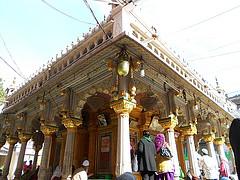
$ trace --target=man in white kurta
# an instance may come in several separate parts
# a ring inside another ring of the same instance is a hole
[[[215,158],[210,157],[208,154],[208,150],[206,149],[202,149],[202,151],[203,155],[200,161],[200,167],[203,171],[204,173],[204,177],[208,180],[215,180],[219,179],[219,176],[218,165],[214,159]]]
[[[83,161],[82,166],[83,167],[76,169],[73,175],[73,176],[72,180],[87,180],[88,178],[87,171],[89,166],[89,162],[90,161],[87,160]]]

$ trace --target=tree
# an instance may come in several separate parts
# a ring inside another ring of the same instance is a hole
[[[3,87],[3,82],[1,78],[0,79],[0,104],[1,106],[4,102],[6,95],[6,94]]]

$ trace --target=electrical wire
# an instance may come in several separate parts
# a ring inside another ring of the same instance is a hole
[[[24,77],[11,66],[5,59],[0,56],[0,59],[9,67],[18,75],[25,80],[28,80]]]
[[[238,41],[235,41],[222,45],[212,49],[208,50],[208,52],[216,51],[216,50],[224,48],[235,44],[240,43],[240,40],[236,40]]]
[[[199,22],[187,27],[182,29],[183,30],[176,31],[179,32],[185,30],[188,28],[191,28],[197,25],[201,24],[217,17],[227,13],[236,9],[240,7],[240,5],[238,5],[234,7],[222,12],[217,14],[218,15],[213,16]],[[202,57],[194,59],[190,59],[191,62],[194,62],[199,60],[212,58],[222,56],[238,53],[240,52],[240,51],[233,51],[235,52],[230,52],[216,55],[204,57]],[[151,29],[150,31],[148,27],[146,27],[148,26],[144,24],[140,18],[133,14],[133,12],[129,11],[132,16],[145,28],[148,32],[152,34]],[[221,46],[218,47],[212,50],[216,50],[221,48],[226,47],[239,42],[240,41],[234,41],[234,42]],[[164,44],[162,44],[164,47],[168,49]],[[211,49],[210,51],[212,51]]]
[[[188,29],[190,29],[194,27],[209,21],[219,16],[221,16],[236,9],[240,8],[240,5],[238,5],[234,7],[219,13],[215,15],[200,21],[196,23],[181,29],[175,32],[176,33],[178,33],[184,31]]]
[[[211,58],[223,56],[229,55],[233,54],[240,53],[240,50],[236,51],[234,51],[220,54],[216,55],[209,56],[196,58],[197,59],[191,59],[188,61],[195,62],[201,60],[210,59]]]
[[[143,20],[139,20],[141,19],[135,15],[133,15],[135,14],[131,11],[128,12],[141,24],[151,35],[153,35],[152,31],[148,28],[146,24],[141,21]]]
[[[88,22],[80,20],[79,19],[72,16],[58,9],[46,1],[44,0],[40,0],[49,7],[62,14],[66,16],[71,19],[81,23],[92,25],[97,25],[89,22]]]
[[[2,35],[1,34],[0,32],[0,37],[3,42],[3,44],[10,58],[13,62],[17,68],[19,72],[20,75],[21,73],[21,77],[22,75],[25,79],[26,78],[20,69],[15,60],[14,60],[12,55],[8,48],[4,39]]]
[[[107,34],[100,23],[99,22],[94,13],[87,0],[83,0],[85,4],[90,11],[95,20],[105,35],[109,38]]]

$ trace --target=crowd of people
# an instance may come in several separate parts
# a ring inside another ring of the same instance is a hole
[[[139,171],[141,175],[143,180],[174,180],[175,169],[174,165],[172,152],[170,147],[166,141],[164,134],[160,133],[156,135],[154,139],[151,138],[150,132],[146,130],[143,132],[143,136],[139,142],[137,148],[131,148],[132,167],[133,171]],[[189,169],[185,175],[180,166],[179,179],[181,180],[185,179],[190,180],[200,179],[213,180],[225,180],[234,179],[230,174],[229,166],[228,161],[224,155],[220,156],[220,164],[218,167],[218,163],[213,157],[209,156],[209,153],[207,149],[203,148],[200,156],[197,152],[197,158],[200,171],[199,175],[192,175]],[[240,140],[239,136],[240,124],[240,119],[234,119],[231,125],[229,136],[231,144],[232,145],[236,160],[237,173],[240,174],[239,148]],[[70,175],[69,179],[76,180],[87,180],[90,175],[88,174],[89,160],[84,160],[81,167],[77,169],[73,168],[72,174]],[[32,161],[30,160],[28,165],[25,160],[23,168],[23,174],[20,179],[29,179],[33,180],[37,179],[39,167],[33,171],[32,168]],[[125,172],[125,173],[115,178],[118,180],[134,180],[137,178],[130,172]],[[57,166],[50,180],[59,180],[62,176],[61,167]]]
[[[76,169],[74,168],[76,167],[72,166],[72,174],[69,175],[68,179],[75,180],[87,180],[89,176],[93,175],[92,174],[88,174],[89,162],[88,160],[84,160],[82,163],[81,167]],[[61,166],[57,166],[51,178],[51,180],[61,180],[62,176]]]
[[[152,141],[149,131],[145,130],[141,139],[138,144],[137,156],[138,164],[138,169],[140,172],[143,180],[174,180],[175,169],[174,165],[172,152],[170,147],[165,140],[165,136],[159,132]],[[218,162],[213,157],[209,156],[207,149],[203,148],[201,151],[201,156],[199,153],[197,159],[200,170],[198,175],[193,175],[191,171],[187,171],[185,176],[180,166],[180,175],[179,179],[184,179],[193,180],[197,179],[216,180],[220,179],[221,180],[226,180],[230,179],[230,172],[229,168],[228,161],[225,156],[220,156],[220,166],[218,166]]]

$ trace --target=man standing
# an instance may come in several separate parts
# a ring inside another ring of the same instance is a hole
[[[240,151],[240,147],[239,149],[240,141],[240,133],[239,135],[240,129],[240,119],[238,118],[237,118],[233,120],[230,127],[229,131],[229,135],[230,143],[232,147],[232,149],[234,153],[235,161],[238,177],[240,180],[240,155],[239,157]]]
[[[87,171],[88,173],[89,162],[88,160],[84,160],[82,164],[82,167],[75,170],[74,174],[73,172],[73,176],[72,180],[87,180],[88,178]]]
[[[203,150],[202,148],[202,153],[203,155],[201,159],[200,160],[200,168],[202,169],[204,173],[204,177],[208,180],[215,180],[219,179],[218,165],[217,164],[215,160],[214,162],[214,159],[208,155],[208,150],[204,148]]]
[[[138,144],[138,152],[137,154],[139,171],[141,172],[142,179],[145,180],[154,180],[154,176],[156,171],[156,165],[155,158],[156,152],[155,145],[152,141],[149,131],[145,130],[143,132],[143,136],[139,143]]]

